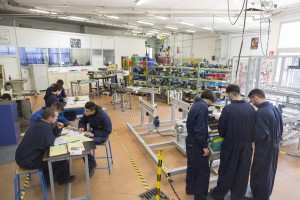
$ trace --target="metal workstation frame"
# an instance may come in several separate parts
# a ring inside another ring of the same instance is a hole
[[[152,105],[140,97],[139,100],[139,104],[141,107],[141,120],[140,124],[132,125],[129,123],[127,123],[127,126],[147,152],[155,162],[157,165],[158,159],[156,155],[152,149],[166,146],[175,145],[178,150],[184,155],[186,156],[186,147],[179,142],[181,134],[177,134],[175,140],[164,142],[151,144],[147,144],[142,137],[149,135],[156,134],[155,130],[154,132],[153,120],[156,115],[156,107]],[[171,116],[171,120],[167,121],[163,121],[159,124],[164,125],[170,125],[170,127],[159,131],[161,133],[169,132],[174,130],[175,125],[176,121],[176,110],[180,108],[182,110],[181,121],[186,119],[189,111],[191,107],[191,104],[185,102],[175,98],[171,97],[170,100],[172,105]],[[162,169],[167,175],[167,173],[171,176],[184,173],[186,172],[187,166],[183,166],[175,168],[170,169],[163,165]],[[144,132],[139,132],[135,129],[148,126],[148,131]],[[148,123],[145,123],[145,115],[147,111],[148,115]],[[214,181],[218,178],[214,176],[210,178],[210,181]],[[210,158],[211,164],[212,166],[212,159],[216,159],[213,154]]]

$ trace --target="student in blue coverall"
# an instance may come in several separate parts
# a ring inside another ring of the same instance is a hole
[[[63,86],[64,85],[64,81],[60,79],[58,80],[57,80],[56,84],[58,84],[61,88],[61,92],[58,96],[59,102],[60,102],[62,103],[67,101],[67,96],[65,90]],[[50,93],[51,91],[51,87],[53,87],[54,84],[53,84],[49,87],[47,88],[46,93]]]
[[[112,125],[111,120],[109,116],[106,111],[101,108],[103,107],[98,106],[93,102],[87,102],[85,105],[85,109],[83,117],[79,120],[78,128],[79,132],[83,132],[88,130],[86,128],[88,123],[91,129],[84,133],[85,136],[90,137],[92,138],[96,145],[97,144],[101,144],[107,141],[111,132],[112,132]],[[96,162],[94,158],[90,153],[88,157],[90,173],[90,176],[92,176],[96,167]]]
[[[49,107],[44,110],[42,114],[42,119],[34,124],[30,125],[16,151],[15,158],[17,164],[21,167],[27,169],[42,169],[45,179],[46,183],[49,184],[49,178],[48,165],[47,161],[43,161],[43,157],[46,149],[54,145],[55,136],[53,135],[52,124],[56,122],[58,113],[54,108]],[[76,176],[71,176],[69,170],[69,162],[65,160],[63,161],[52,162],[54,177],[58,184],[64,184],[69,183],[75,180]]]
[[[46,107],[50,107],[54,102],[59,102],[62,103],[60,104],[64,107],[66,104],[66,102],[60,102],[59,100],[59,98],[58,97],[61,92],[61,86],[57,84],[52,84],[49,90],[47,89],[46,93],[44,97]]]
[[[225,106],[222,111],[219,121],[219,125],[218,129],[220,136],[224,138],[224,140],[221,148],[220,161],[217,186],[211,190],[210,195],[216,200],[223,200],[225,195],[230,191],[232,200],[243,200],[247,189],[250,168],[252,156],[252,141],[255,122],[255,109],[241,98],[239,85],[229,85],[226,90],[226,92],[231,101],[231,104]]]
[[[271,195],[274,183],[277,166],[279,151],[279,144],[282,138],[283,128],[283,124],[281,116],[279,110],[265,99],[265,95],[263,91],[259,89],[255,89],[250,92],[248,96],[252,102],[258,109],[256,113],[256,120],[253,139],[255,144],[255,151],[252,165],[251,170],[251,175],[250,184],[253,195],[253,200],[269,200]]]
[[[53,108],[59,113],[57,120],[58,125],[60,123],[61,123],[60,126],[63,126],[68,128],[66,129],[71,129],[72,127],[70,123],[66,118],[59,114],[64,110],[63,109],[63,108],[59,102],[56,102],[51,105],[52,109]],[[46,107],[42,107],[42,108],[34,113],[30,118],[30,125],[34,124],[34,123],[42,118],[42,114]],[[55,134],[56,137],[57,135],[57,133],[53,133]]]
[[[209,152],[208,147],[208,107],[217,99],[213,91],[206,88],[201,94],[201,98],[197,97],[194,102],[188,114],[187,121],[187,130],[188,134],[186,138],[187,169],[186,178],[186,194],[190,195],[194,194],[194,200],[206,200],[207,196],[209,183],[210,171],[208,156]]]

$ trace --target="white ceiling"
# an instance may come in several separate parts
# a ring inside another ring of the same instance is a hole
[[[134,0],[44,0],[1,0],[0,9],[11,16],[22,13],[28,15],[42,15],[31,11],[27,8],[34,8],[49,11],[56,12],[56,15],[43,14],[43,16],[54,18],[63,17],[69,21],[71,15],[84,18],[83,22],[90,23],[103,24],[122,27],[127,24],[137,26],[145,32],[151,29],[156,29],[162,32],[172,32],[165,26],[171,26],[179,28],[175,32],[183,32],[188,29],[198,32],[211,32],[202,28],[207,26],[217,32],[241,32],[244,18],[244,12],[235,26],[229,24],[227,9],[227,1],[230,1],[230,14],[232,17],[238,14],[243,4],[243,0],[146,0],[141,6],[137,6]],[[300,0],[267,0],[268,3],[263,12],[258,11],[254,12],[252,11],[247,13],[246,32],[257,32],[260,28],[260,20],[254,20],[254,17],[259,18],[260,13],[265,17],[293,8],[300,7]],[[252,8],[261,9],[261,0],[248,0],[248,8]],[[143,25],[136,22],[138,20],[152,23],[155,25]],[[261,25],[262,30],[266,30],[268,25],[264,19]],[[118,16],[120,19],[110,19],[106,17],[108,15]],[[195,26],[189,26],[180,23],[181,21],[195,24]],[[155,16],[160,16],[168,18],[164,20],[156,18]],[[277,4],[277,8],[271,8],[272,3]]]

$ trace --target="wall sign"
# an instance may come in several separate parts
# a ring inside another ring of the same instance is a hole
[[[81,39],[78,39],[70,38],[70,46],[73,48],[81,48]]]
[[[0,29],[0,44],[9,44],[10,42],[10,37],[9,30],[5,29]]]
[[[251,50],[256,49],[258,49],[259,37],[256,37],[251,39],[251,44],[250,48]]]

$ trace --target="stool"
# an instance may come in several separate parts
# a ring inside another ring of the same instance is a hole
[[[40,186],[42,187],[43,195],[43,200],[47,200],[47,188],[45,180],[43,174],[42,170],[38,169],[32,170],[25,169],[18,166],[16,168],[14,180],[15,194],[15,200],[24,199],[21,197],[21,193],[26,190],[27,190]],[[21,189],[20,184],[20,176],[23,175],[27,175],[28,181],[31,181],[32,179],[32,174],[36,174],[39,176],[41,184],[29,187],[28,189],[24,183],[24,187],[25,188]]]
[[[126,111],[123,109],[125,109],[125,105],[129,104],[130,106],[130,110],[132,107],[132,97],[130,92],[122,91],[114,91],[113,95],[113,99],[112,103],[114,107],[114,111],[116,109],[115,105],[119,103],[121,104],[122,112]]]
[[[107,162],[107,167],[96,167],[96,169],[108,169],[109,174],[111,174],[110,170],[111,166],[113,163],[112,149],[111,148],[110,140],[108,139],[105,143],[97,145],[95,146],[104,146],[106,151],[106,156],[102,156],[96,157],[95,150],[94,148],[93,153],[93,155],[95,159],[100,158],[106,158]]]

